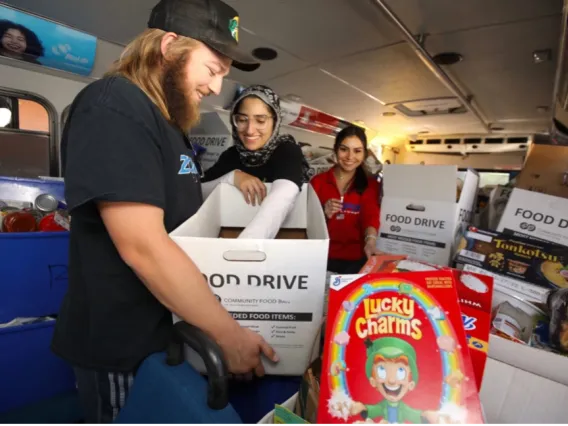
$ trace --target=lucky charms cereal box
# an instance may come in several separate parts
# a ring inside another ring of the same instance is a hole
[[[450,270],[449,271],[388,273],[338,277],[331,283],[317,423],[482,423],[481,408],[463,326],[453,274]]]

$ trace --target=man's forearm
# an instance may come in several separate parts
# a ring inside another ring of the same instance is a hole
[[[183,320],[203,330],[218,342],[229,339],[238,333],[240,326],[223,307],[212,293],[204,277],[196,266],[177,244],[168,236],[164,235],[150,245],[146,244],[138,248],[126,261],[160,302]]]

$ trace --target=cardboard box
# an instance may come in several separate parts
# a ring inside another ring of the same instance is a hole
[[[512,192],[509,200],[496,231],[507,234],[536,240],[552,242],[561,245],[568,246],[568,199],[561,198],[516,188]]]
[[[484,381],[480,395],[488,424],[564,424],[566,420],[566,408],[568,404],[568,387],[555,379],[550,380],[545,377],[491,358],[487,362],[485,373],[488,379]],[[535,359],[532,353],[524,353],[524,348],[520,344],[522,356],[528,356],[527,363],[548,361],[543,359]],[[566,371],[566,363],[561,366],[556,363],[551,368],[561,367]],[[519,353],[518,349],[511,347],[512,353]],[[509,342],[512,346],[515,343]]]
[[[280,362],[276,364],[265,362],[266,374],[287,375],[302,375],[312,358],[313,342],[321,324],[324,296],[329,239],[321,205],[313,189],[308,184],[303,187],[294,207],[283,224],[282,229],[306,229],[308,240],[265,240],[217,238],[222,228],[245,228],[259,208],[246,204],[240,191],[228,184],[221,184],[210,195],[197,213],[169,235],[191,258],[206,277],[212,289],[223,305],[241,324],[261,334],[280,356]],[[187,359],[200,371],[205,371],[202,362],[193,351],[187,350]]]
[[[489,345],[489,357],[495,360],[500,361],[520,369],[568,386],[568,357],[561,355],[552,352],[513,342],[495,335],[491,335]]]
[[[472,219],[479,180],[478,173],[471,171],[466,172],[462,189],[456,203],[458,171],[457,166],[386,165],[384,169],[383,188],[384,194],[381,207],[381,221],[377,246],[381,251],[392,254],[404,254],[418,260],[440,265],[449,265],[455,237],[460,231],[462,224],[469,224]]]
[[[551,289],[568,287],[568,271],[563,272],[561,268],[568,267],[568,248],[548,243],[534,241],[470,227],[462,239],[458,248],[455,259],[456,266],[462,270],[466,265],[472,265],[479,269],[467,269],[479,273],[489,272],[495,279],[498,286],[508,288],[527,297],[536,302],[542,302],[546,300],[546,296]]]
[[[517,178],[516,188],[532,191],[563,198],[568,198],[568,185],[565,184],[568,177],[568,147],[564,146],[546,145],[541,145],[533,144],[530,148],[525,164],[521,172]]]

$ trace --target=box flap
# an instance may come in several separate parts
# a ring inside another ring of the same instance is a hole
[[[315,191],[311,185],[304,186],[302,192],[307,193],[307,204],[306,208],[307,218],[307,231],[309,239],[321,239],[328,240],[329,236],[326,221],[321,203]]]
[[[222,225],[221,218],[221,191],[218,186],[211,194],[196,213],[169,234],[172,237],[196,237],[215,238],[219,235],[219,231]]]
[[[489,346],[489,357],[526,371],[562,384],[568,385],[568,357],[559,355],[539,349],[513,342],[491,334]]]
[[[384,197],[394,197],[407,198],[419,200],[427,200],[456,203],[457,177],[457,166],[448,166],[430,165],[426,166],[418,165],[385,165],[383,181]]]
[[[465,176],[463,185],[458,203],[458,208],[456,212],[456,224],[465,223],[471,223],[475,209],[475,203],[479,187],[479,174],[472,170],[468,170]]]
[[[568,246],[568,199],[557,197],[516,188],[512,192],[504,212],[497,228],[498,231],[531,239],[548,241],[562,245]]]

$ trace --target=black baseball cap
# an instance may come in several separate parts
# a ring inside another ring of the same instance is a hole
[[[256,70],[261,65],[251,56],[238,48],[239,30],[239,17],[237,11],[220,0],[160,0],[158,4],[152,9],[147,28],[155,28],[174,33],[201,41],[211,48],[233,60],[233,66],[238,69],[247,72]]]

